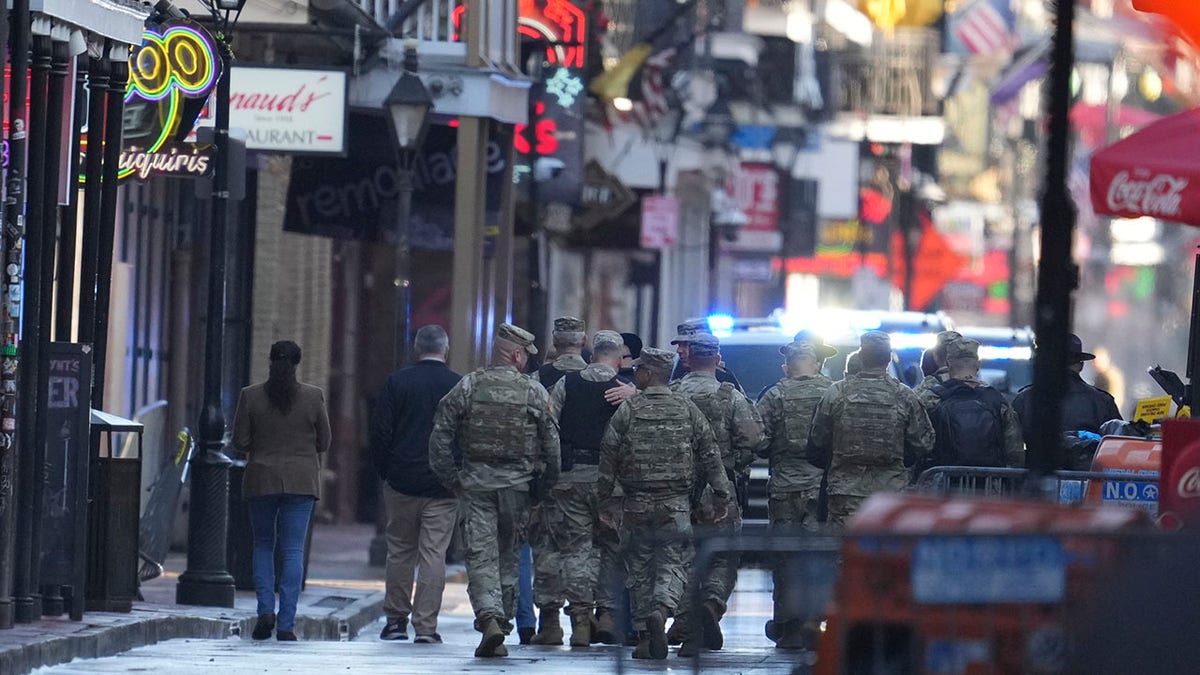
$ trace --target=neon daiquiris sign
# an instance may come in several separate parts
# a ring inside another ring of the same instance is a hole
[[[131,52],[129,59],[129,81],[125,92],[124,139],[118,176],[122,180],[135,176],[143,180],[153,175],[198,176],[206,174],[211,164],[209,155],[194,145],[183,142],[221,76],[221,62],[214,39],[204,28],[188,20],[180,20],[146,28],[142,44]]]

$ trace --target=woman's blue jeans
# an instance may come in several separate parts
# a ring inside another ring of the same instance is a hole
[[[279,604],[277,616],[277,630],[294,632],[297,602],[302,583],[304,546],[309,522],[315,499],[308,495],[277,494],[250,498],[248,502],[253,535],[253,566],[257,600],[257,615],[275,613],[275,552],[277,535],[282,558],[282,577],[280,581]]]

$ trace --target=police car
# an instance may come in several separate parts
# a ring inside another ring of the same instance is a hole
[[[793,317],[779,311],[770,317],[741,319],[721,314],[708,317],[709,329],[720,339],[722,360],[737,377],[748,397],[755,400],[782,377],[780,347],[791,342],[797,331],[808,329],[821,336],[824,341],[838,350],[838,354],[825,362],[823,373],[834,381],[842,379],[848,355],[859,348],[860,335],[873,329],[889,332],[895,357],[888,372],[911,387],[921,381],[920,361],[922,352],[936,343],[936,333],[953,328],[953,323],[944,313],[892,312],[865,310],[823,310]],[[747,521],[766,521],[768,465],[764,459],[752,464],[749,488],[749,505],[744,517]]]

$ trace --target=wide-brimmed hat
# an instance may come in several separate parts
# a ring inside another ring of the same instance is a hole
[[[793,339],[793,343],[804,343],[812,345],[815,350],[817,358],[822,360],[830,358],[838,354],[838,351],[833,347],[826,344],[821,336],[810,330],[804,329],[795,334]],[[779,348],[780,353],[786,356],[789,345],[785,345]]]
[[[1076,334],[1069,334],[1068,352],[1071,364],[1084,361],[1089,361],[1095,359],[1095,355],[1082,350],[1082,341]]]

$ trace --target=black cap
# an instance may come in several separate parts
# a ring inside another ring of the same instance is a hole
[[[631,357],[636,358],[640,357],[643,346],[643,342],[638,335],[631,333],[620,333],[625,345],[625,346],[629,348]]]

